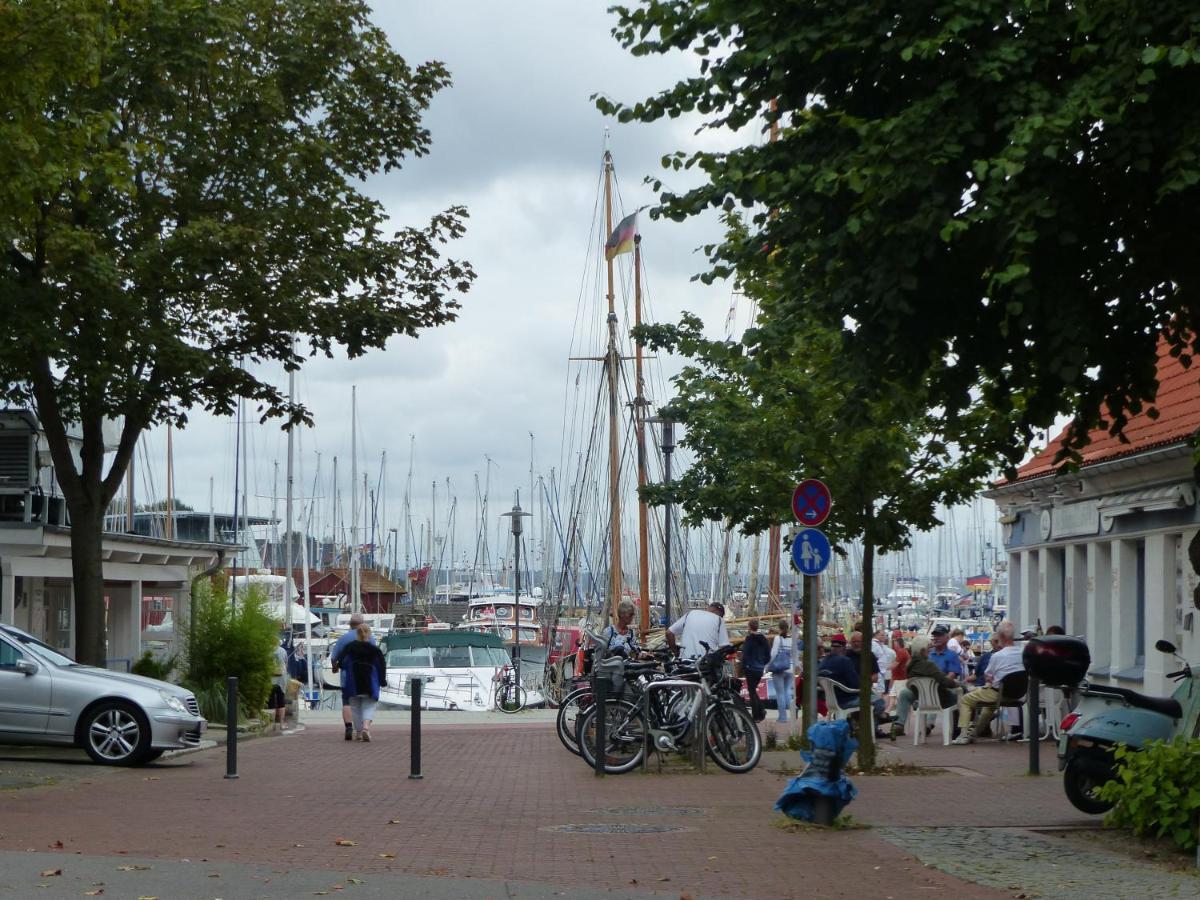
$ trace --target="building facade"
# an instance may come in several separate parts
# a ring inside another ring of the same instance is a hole
[[[1155,642],[1165,637],[1190,658],[1196,658],[1199,609],[1193,604],[1198,578],[1187,551],[1200,530],[1200,511],[1193,457],[1193,437],[1200,426],[1200,386],[1197,371],[1187,371],[1160,347],[1156,417],[1145,411],[1129,420],[1124,441],[1095,430],[1076,471],[1058,475],[1054,458],[1063,445],[1061,434],[1009,479],[985,493],[998,505],[1009,569],[1009,616],[1020,628],[1057,625],[1086,639],[1093,659],[1088,680],[1124,685],[1153,694],[1167,694],[1173,689],[1164,674],[1176,668],[1171,657],[1154,649]]]

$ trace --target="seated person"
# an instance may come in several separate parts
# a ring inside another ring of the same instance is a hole
[[[858,691],[860,684],[859,672],[855,664],[846,654],[847,641],[845,636],[839,633],[830,637],[830,651],[821,659],[818,671],[819,677],[828,677],[848,690],[836,687],[834,689],[838,705],[844,709],[857,707],[859,703],[859,695]],[[884,702],[881,697],[872,701],[876,717],[882,716]]]
[[[960,690],[956,677],[949,675],[930,659],[930,640],[920,636],[912,640],[909,648],[910,658],[908,666],[908,685],[899,694],[896,720],[892,727],[891,738],[905,735],[905,726],[910,712],[917,701],[917,687],[911,683],[914,678],[932,678],[937,682],[939,699],[942,710],[957,706]]]
[[[1000,623],[992,637],[993,646],[997,647],[988,664],[985,674],[985,686],[963,696],[958,703],[960,736],[953,740],[955,744],[963,745],[973,743],[976,736],[976,726],[971,724],[972,716],[977,706],[997,703],[1001,695],[1001,682],[1011,674],[1024,671],[1021,649],[1014,644],[1015,628],[1012,622],[1007,620]],[[986,731],[997,707],[993,705],[983,707],[979,714],[978,728],[980,732]]]

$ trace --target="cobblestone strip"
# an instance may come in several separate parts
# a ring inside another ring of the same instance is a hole
[[[1049,838],[1017,829],[966,827],[940,828],[877,827],[874,832],[919,859],[923,864],[972,882],[1031,898],[1054,898],[1058,900],[1097,900],[1098,896],[1115,900],[1143,900],[1147,897],[1192,898],[1200,896],[1200,875],[1184,872],[1170,872],[1139,861],[1098,850],[1084,850],[1075,846],[1065,847]]]

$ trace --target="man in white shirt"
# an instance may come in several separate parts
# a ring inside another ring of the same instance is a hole
[[[960,700],[958,706],[960,735],[952,743],[961,745],[974,743],[976,728],[970,724],[975,707],[981,704],[994,704],[1001,698],[1001,682],[1011,674],[1024,671],[1021,649],[1014,643],[1015,627],[1011,621],[1005,620],[1000,623],[991,638],[992,645],[997,648],[989,661],[985,674],[985,686],[964,695]],[[986,730],[994,713],[995,707],[990,705],[981,711],[978,726],[979,731]]]
[[[680,647],[680,655],[686,659],[696,659],[729,643],[729,637],[724,621],[724,609],[723,604],[713,601],[706,610],[690,610],[672,624],[666,632],[666,642],[673,651]],[[710,646],[707,652],[701,642],[706,642]]]

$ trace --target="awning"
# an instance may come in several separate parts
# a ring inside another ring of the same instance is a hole
[[[1101,499],[1099,504],[1101,515],[1108,525],[1116,517],[1136,512],[1145,512],[1185,508],[1195,505],[1195,485],[1190,483],[1180,483],[1172,485],[1154,487],[1135,492],[1106,497]]]

